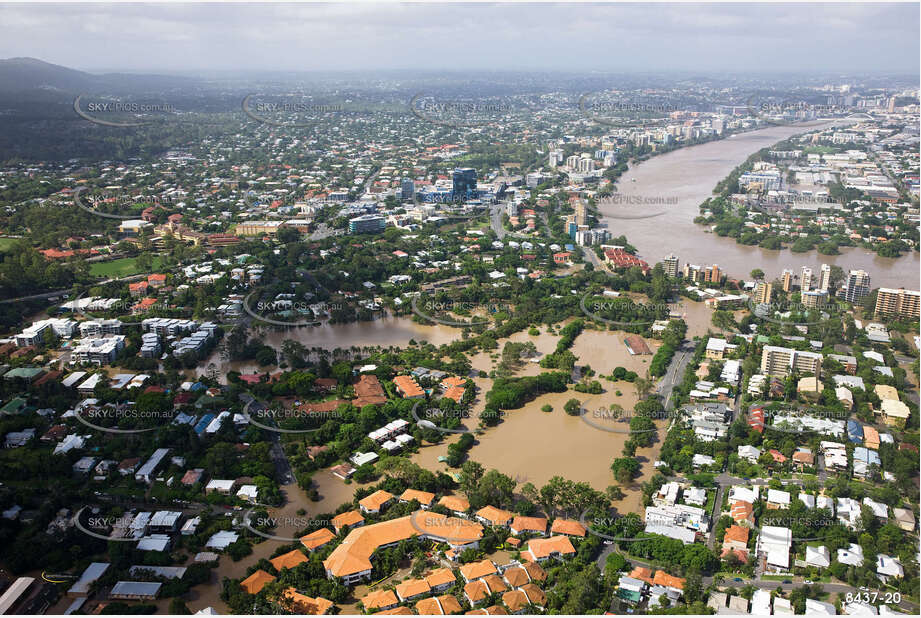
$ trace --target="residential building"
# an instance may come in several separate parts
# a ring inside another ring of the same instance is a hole
[[[874,316],[888,316],[918,320],[921,316],[921,292],[902,289],[880,288],[878,292]]]
[[[822,354],[813,352],[797,350],[775,346],[765,345],[762,351],[761,373],[773,376],[786,376],[794,373],[810,373],[819,377],[823,358]]]
[[[850,303],[856,303],[866,296],[870,293],[870,276],[866,271],[860,270],[850,270],[845,280],[844,293],[845,300]]]

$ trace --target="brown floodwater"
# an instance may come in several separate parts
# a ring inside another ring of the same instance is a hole
[[[794,253],[788,250],[774,251],[736,244],[735,239],[719,237],[692,221],[699,213],[699,205],[712,194],[714,187],[750,155],[783,139],[810,130],[800,127],[774,127],[735,135],[726,139],[681,149],[649,159],[626,171],[618,184],[618,192],[626,196],[652,199],[653,203],[622,205],[602,205],[601,211],[613,236],[624,234],[643,259],[653,265],[670,253],[677,256],[680,264],[689,263],[701,265],[718,264],[723,271],[736,278],[747,278],[752,269],[761,268],[769,279],[780,276],[784,268],[798,272],[802,266],[811,266],[815,272],[822,263],[838,265],[845,270],[862,269],[870,273],[872,286],[918,288],[919,254],[915,252],[896,258],[883,258],[862,248],[842,248],[839,256],[823,256],[816,252]],[[618,213],[629,215],[659,212],[665,214],[645,219],[615,219]]]

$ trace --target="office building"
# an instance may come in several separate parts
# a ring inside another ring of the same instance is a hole
[[[404,178],[401,182],[401,199],[404,201],[409,201],[413,200],[415,189],[414,181],[408,178]]]
[[[869,294],[870,290],[870,276],[866,271],[860,270],[850,270],[845,281],[844,296],[845,300],[850,303],[856,303]]]
[[[902,289],[880,288],[878,293],[875,310],[875,316],[896,316],[902,318],[907,318],[918,320],[921,315],[921,292]]]
[[[349,233],[353,234],[370,233],[378,233],[383,231],[386,226],[386,221],[384,217],[377,215],[367,214],[353,218],[349,220]]]
[[[679,273],[678,268],[678,263],[679,261],[677,256],[670,254],[663,259],[663,264],[665,273],[668,277],[677,278]]]
[[[765,345],[762,352],[761,373],[772,376],[786,376],[795,373],[803,374],[810,373],[819,378],[823,358],[822,354],[806,351],[801,351],[787,348]]]
[[[471,168],[457,168],[453,171],[452,178],[452,197],[454,201],[464,201],[477,198],[477,174],[475,169]]]

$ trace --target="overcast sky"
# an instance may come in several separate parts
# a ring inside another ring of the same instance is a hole
[[[0,58],[28,56],[83,70],[181,71],[214,69],[229,70],[470,69],[528,69],[638,71],[690,70],[710,73],[722,71],[887,72],[919,72],[919,4],[859,4],[463,4],[0,4]]]

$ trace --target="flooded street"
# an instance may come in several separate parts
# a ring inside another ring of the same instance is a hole
[[[681,149],[649,159],[630,169],[621,178],[617,188],[623,195],[677,201],[642,205],[605,205],[600,208],[611,233],[616,236],[624,234],[643,259],[653,265],[670,253],[678,256],[680,265],[687,263],[702,265],[716,264],[731,277],[746,278],[754,267],[762,268],[769,280],[779,276],[784,269],[799,270],[803,265],[817,269],[821,263],[838,265],[844,269],[863,269],[870,273],[872,287],[915,287],[919,268],[919,253],[904,254],[901,258],[883,258],[862,248],[841,248],[838,256],[823,256],[816,252],[794,253],[788,250],[774,251],[736,244],[734,238],[722,238],[706,231],[707,227],[694,224],[693,219],[698,216],[700,204],[712,194],[715,185],[752,154],[790,136],[807,132],[808,128],[779,126],[735,135],[726,139]],[[617,212],[632,214],[664,212],[662,215],[644,219],[616,219]]]

